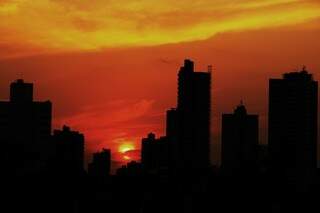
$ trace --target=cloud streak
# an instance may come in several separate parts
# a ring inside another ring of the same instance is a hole
[[[205,0],[193,1],[189,0],[174,2],[167,0],[142,0],[138,1],[120,0],[96,0],[92,1],[68,0],[36,0],[32,1],[24,0],[1,0],[0,5],[1,31],[0,40],[3,45],[26,46],[30,49],[37,47],[42,48],[42,52],[70,51],[79,50],[96,50],[102,48],[152,45],[183,42],[209,38],[217,33],[289,25],[320,17],[320,1],[308,0],[236,0],[232,1],[226,0]],[[11,52],[7,54],[16,55]]]
[[[153,103],[155,101],[149,100],[118,100],[116,101],[111,101],[106,104],[91,106],[86,106],[78,113],[76,115],[64,117],[55,120],[55,126],[61,126],[64,124],[70,125],[71,127],[79,130],[85,134],[87,138],[88,146],[91,150],[98,150],[104,148],[112,148],[112,150],[118,150],[118,146],[122,145],[121,141],[129,141],[139,148],[139,142],[141,135],[145,134],[145,129],[153,129],[159,125],[153,121],[153,116],[157,116],[158,113],[152,109]]]

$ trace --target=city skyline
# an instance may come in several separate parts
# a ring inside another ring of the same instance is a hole
[[[84,141],[85,143],[84,137],[86,137],[82,134],[82,138],[83,136],[82,142],[78,145],[83,148],[77,149],[80,150],[74,153],[76,154],[72,154],[72,149],[78,146],[76,143],[77,139],[75,139],[76,144],[72,145],[63,144],[59,145],[59,140],[54,139],[59,137],[55,135],[60,135],[69,132],[73,134],[79,134],[81,133],[70,131],[70,127],[65,126],[69,124],[63,124],[62,130],[58,130],[58,128],[54,128],[50,131],[53,136],[53,139],[57,145],[57,149],[59,149],[58,147],[65,147],[63,152],[71,154],[69,157],[67,155],[69,154],[62,154],[66,157],[63,157],[61,162],[65,162],[67,158],[71,162],[70,166],[71,165],[75,164],[74,160],[78,161],[77,158],[82,162],[78,163],[78,170],[82,167],[86,169],[88,165],[95,162],[95,156],[99,156],[99,153],[103,153],[108,150],[109,154],[110,161],[110,165],[109,171],[111,169],[111,173],[115,173],[116,169],[120,168],[127,163],[134,161],[140,162],[142,160],[143,165],[143,161],[142,159],[144,154],[143,148],[144,140],[148,141],[148,140],[152,143],[166,143],[167,148],[174,149],[175,154],[171,155],[171,157],[169,153],[155,153],[159,151],[157,151],[153,154],[156,161],[160,158],[163,159],[159,161],[167,161],[165,165],[174,161],[178,164],[179,161],[186,165],[190,164],[185,164],[185,157],[182,157],[184,160],[180,161],[178,156],[185,151],[182,152],[185,141],[186,140],[180,139],[186,136],[179,135],[178,131],[185,132],[187,131],[180,129],[186,127],[179,127],[179,122],[181,122],[179,116],[187,116],[183,113],[180,115],[178,114],[179,108],[183,109],[183,106],[189,102],[188,106],[193,101],[193,92],[201,92],[194,97],[200,97],[194,100],[205,99],[206,95],[206,90],[211,91],[211,77],[212,71],[211,65],[209,66],[207,71],[203,72],[196,72],[194,69],[194,62],[189,59],[184,59],[184,65],[180,67],[178,74],[177,82],[177,108],[171,107],[167,111],[163,113],[166,117],[166,121],[164,125],[165,133],[158,138],[156,138],[156,135],[152,133],[149,133],[145,140],[141,135],[142,142],[141,149],[133,150],[133,147],[130,147],[130,144],[121,144],[121,148],[123,153],[125,157],[123,161],[122,161],[117,165],[113,164],[116,160],[117,156],[114,156],[113,151],[110,147],[104,146],[101,150],[97,150],[94,154],[89,152],[85,149]],[[228,157],[231,164],[230,157],[236,159],[240,157],[235,157],[237,156],[235,152],[230,152],[233,148],[240,146],[235,143],[231,141],[236,140],[243,141],[239,143],[244,143],[252,141],[251,149],[250,154],[248,151],[250,150],[244,151],[250,156],[246,156],[252,160],[250,161],[256,161],[257,156],[253,157],[248,157],[255,155],[257,150],[252,149],[252,146],[263,145],[260,140],[259,134],[261,134],[260,132],[258,115],[247,115],[246,107],[241,99],[241,103],[235,108],[234,114],[235,118],[243,116],[248,116],[252,119],[251,123],[246,124],[244,123],[240,125],[251,125],[251,130],[244,130],[249,131],[249,135],[245,136],[243,139],[239,138],[230,138],[226,140],[223,138],[223,134],[230,136],[234,134],[238,135],[236,128],[232,123],[233,121],[226,117],[232,116],[232,114],[222,114],[221,123],[222,121],[221,130],[222,138],[218,142],[223,146],[224,141],[228,141],[229,145],[229,149],[225,149],[230,151],[225,152],[224,148],[216,150],[212,150],[212,147],[208,147],[203,150],[200,156],[205,156],[204,152],[213,153],[218,153],[218,157],[223,159],[219,159],[219,162],[224,159],[223,153],[227,153],[229,152]],[[49,104],[49,108],[46,112],[48,115],[50,120],[47,122],[49,126],[43,128],[51,128],[51,123],[54,118],[51,118],[52,114],[51,110],[52,106],[50,101],[40,102],[34,99],[34,88],[33,90],[34,84],[26,82],[22,79],[18,79],[10,84],[10,98],[8,103],[30,103],[41,104],[41,103],[45,104]],[[301,76],[306,75],[306,79],[313,79],[313,75],[308,73],[305,66],[298,72],[287,72],[283,74],[283,78],[286,79],[295,78],[296,75],[297,77]],[[197,79],[195,77],[199,77],[201,81],[205,80],[205,81],[201,83],[201,89],[198,91],[190,92],[193,91],[192,87],[196,87],[196,80],[194,83],[190,83]],[[271,82],[281,81],[279,79],[269,78],[271,89],[272,86]],[[138,156],[135,158],[131,157],[128,153],[133,152],[132,151],[139,152],[134,154]],[[190,160],[196,156],[193,152],[186,151],[191,158]],[[220,166],[220,164],[212,161],[206,165]],[[209,84],[206,86],[206,81],[204,77],[208,73],[208,80]],[[2,101],[3,109],[7,109],[6,102]],[[210,112],[206,114],[203,114],[203,118],[207,117],[211,114]],[[319,147],[315,145],[311,150],[315,151]],[[200,126],[203,125],[205,120],[201,119]],[[184,124],[187,122],[186,118],[182,118]],[[186,132],[195,131],[193,127]],[[87,155],[93,156],[93,159],[85,157]],[[228,132],[232,131],[235,133],[224,133],[224,130]],[[174,148],[169,144],[174,144],[177,143]],[[184,141],[183,143],[179,145],[179,140]],[[192,117],[192,123],[197,122]],[[186,75],[192,75],[188,77],[180,77]],[[202,138],[200,141],[207,140],[201,136]],[[212,99],[211,94],[210,96],[208,100]],[[190,113],[191,108],[186,112]],[[197,140],[194,142],[199,143],[199,140]],[[241,161],[240,159],[237,160],[233,162]],[[62,137],[71,137],[66,135]],[[75,155],[79,156],[79,157],[74,158]],[[209,108],[211,108],[210,105],[212,104],[208,104]],[[272,93],[271,93],[269,97],[272,97]],[[317,95],[313,98],[318,98]],[[318,158],[313,158],[317,161]],[[195,79],[190,81],[193,77]],[[249,138],[252,137],[253,141]],[[202,108],[206,110],[206,107]],[[202,110],[198,112],[204,112]],[[80,168],[79,165],[83,165]],[[234,128],[233,130],[229,128]],[[227,119],[229,120],[227,123]],[[204,135],[206,134],[204,131]],[[44,137],[48,137],[48,135]],[[60,166],[62,165],[60,162]],[[110,173],[110,171],[106,173]],[[191,87],[189,86],[194,85]],[[202,107],[204,106],[199,105]],[[146,131],[151,132],[153,131]],[[254,134],[252,133],[257,132]],[[180,92],[183,91],[183,93]],[[203,102],[206,103],[206,101]],[[38,112],[41,113],[41,111]],[[233,145],[230,144],[233,143]],[[268,143],[265,144],[268,145]],[[191,163],[191,161],[188,162]],[[222,166],[223,169],[223,163]],[[209,110],[210,111],[213,109]],[[153,149],[155,148],[150,148]],[[153,162],[156,163],[158,162]]]
[[[0,159],[2,203],[1,209],[8,212],[85,213],[99,213],[103,212],[158,213],[175,212],[180,213],[226,213],[233,212],[260,213],[319,212],[320,207],[317,195],[320,191],[320,120],[318,83],[320,79],[320,0],[106,0],[0,0]]]
[[[87,164],[91,162],[92,154],[101,150],[107,148],[111,149],[112,155],[112,163],[111,167],[112,169],[112,173],[115,173],[116,169],[124,165],[128,162],[133,161],[140,161],[141,159],[140,154],[141,150],[140,141],[143,136],[138,136],[138,142],[136,143],[133,141],[125,141],[119,145],[119,151],[115,151],[112,147],[105,146],[92,152],[88,151],[86,146],[85,153],[85,168],[87,168]],[[221,161],[221,151],[222,153],[221,146],[221,138],[215,138],[210,141],[210,149],[212,154],[210,155],[211,159],[211,163],[215,165],[220,165]],[[158,135],[165,135],[166,129],[169,124],[164,124],[166,123],[165,118],[162,125],[163,129],[160,134],[156,131],[148,130],[144,133],[150,132],[154,132]],[[267,138],[261,140],[261,128],[259,128],[260,135],[259,140],[259,144],[267,144]],[[29,95],[32,100],[33,98],[33,88]],[[119,156],[117,156],[117,152],[124,157],[119,160]],[[65,123],[61,126],[56,127],[53,129],[59,129],[64,125],[69,123]],[[161,116],[166,117],[165,109]],[[212,146],[212,143],[217,143],[219,146]],[[223,112],[225,113],[229,110],[225,110]],[[22,81],[24,80],[17,80],[17,82]],[[259,120],[259,124],[261,124],[261,120]],[[218,115],[212,115],[215,116],[221,117]],[[221,128],[219,123],[218,125],[220,129]],[[55,119],[53,117],[53,124]],[[302,69],[306,69],[303,66]],[[212,156],[215,160],[212,160]],[[85,142],[88,143],[88,140]],[[211,70],[211,64],[210,67]]]
[[[282,78],[269,78],[268,146],[259,144],[259,115],[248,113],[245,104],[241,101],[232,114],[222,114],[221,137],[222,148],[221,153],[222,162],[221,166],[210,162],[210,134],[212,67],[208,65],[208,70],[203,72],[195,72],[193,60],[185,59],[178,72],[177,78],[176,107],[166,110],[166,134],[158,137],[153,132],[141,139],[140,162],[129,158],[115,172],[111,171],[113,157],[111,150],[107,147],[92,154],[93,158],[90,162],[85,162],[86,135],[65,125],[61,129],[52,129],[52,105],[50,101],[41,102],[34,99],[33,84],[19,79],[10,84],[10,100],[0,102],[0,138],[2,145],[1,162],[4,180],[5,205],[12,210],[17,211],[30,209],[34,212],[41,212],[45,209],[49,212],[65,211],[71,213],[111,211],[116,212],[188,212],[210,211],[227,212],[241,209],[251,212],[261,211],[266,212],[290,212],[294,209],[318,209],[315,195],[320,189],[319,180],[320,170],[317,166],[318,128],[318,81],[303,67],[300,71],[283,73]],[[131,151],[128,146],[122,146],[124,154]],[[245,189],[249,193],[245,196],[239,196]],[[292,203],[292,199],[299,201]]]

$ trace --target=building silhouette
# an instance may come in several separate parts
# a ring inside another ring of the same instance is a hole
[[[3,209],[13,212],[134,212],[235,212],[316,212],[320,209],[315,195],[320,189],[320,171],[316,172],[317,130],[317,108],[318,84],[306,70],[284,74],[282,79],[271,79],[269,91],[269,145],[258,144],[258,116],[249,114],[242,103],[236,107],[232,114],[222,114],[222,170],[209,166],[210,118],[210,94],[211,72],[194,72],[194,65],[192,61],[186,60],[179,73],[178,96],[178,105],[166,112],[166,136],[157,138],[153,133],[142,139],[141,162],[132,161],[118,169],[116,175],[110,175],[111,151],[106,149],[94,154],[92,162],[88,165],[89,177],[84,171],[84,135],[65,126],[60,130],[55,130],[51,136],[51,102],[38,102],[33,100],[33,84],[18,80],[11,84],[9,101],[0,101],[0,135],[1,149],[0,162],[4,180],[1,185]],[[296,186],[302,186],[305,191],[296,190]],[[224,176],[222,172],[228,172],[229,176]],[[257,164],[260,168],[255,173]]]
[[[109,149],[104,149],[100,152],[94,153],[92,162],[88,165],[88,171],[89,175],[97,177],[105,177],[110,175],[111,163],[111,150]]]
[[[173,109],[167,110],[166,117],[166,136],[168,143],[169,153],[168,151],[169,159],[169,168],[170,172],[176,172],[175,168],[178,168],[179,157],[178,136],[178,116],[177,109],[175,108],[171,108]]]
[[[172,138],[176,137],[178,129],[177,114],[177,110],[175,108],[171,108],[173,109],[168,110],[166,114],[166,136],[170,138]]]
[[[84,170],[84,141],[85,143],[84,135],[76,131],[72,131],[69,126],[63,126],[62,130],[54,130],[53,137],[53,141],[55,145],[55,162],[58,171],[68,174],[72,175],[73,174],[81,174]]]
[[[317,167],[317,121],[318,83],[313,80],[313,76],[307,72],[304,67],[303,71],[297,72],[285,73],[282,79],[270,79],[269,84],[269,137],[268,142],[271,161],[271,167],[277,175],[281,175],[286,182],[295,184],[300,183],[302,184],[310,181]]]
[[[242,103],[236,107],[233,114],[222,114],[222,132],[221,141],[222,147],[221,164],[222,170],[225,174],[230,175],[241,174],[239,173],[247,172],[251,173],[256,169],[258,153],[259,139],[258,115],[249,115],[245,107]]]
[[[156,138],[155,134],[151,133],[149,133],[147,137],[142,139],[141,146],[142,147],[141,152],[141,164],[143,169],[145,173],[152,173],[157,174],[166,170],[168,170],[169,164],[169,146],[167,138],[165,137]]]
[[[176,112],[177,122],[177,153],[175,153],[178,157],[178,169],[195,169],[195,170],[207,168],[210,164],[210,122],[211,100],[211,72],[195,72],[194,67],[194,62],[188,59],[184,61],[184,66],[181,67],[178,76],[178,100]]]
[[[143,172],[142,164],[135,161],[130,161],[132,162],[129,162],[125,165],[121,166],[123,167],[118,168],[116,172],[117,176],[128,177],[138,177],[142,176]]]
[[[4,151],[1,157],[1,162],[4,166],[2,167],[8,174],[21,176],[29,174],[33,174],[42,171],[46,168],[50,152],[51,123],[52,115],[52,106],[50,101],[41,102],[33,100],[33,83],[25,83],[21,78],[16,81],[11,83],[10,88],[10,101],[0,101],[0,137],[1,145]]]

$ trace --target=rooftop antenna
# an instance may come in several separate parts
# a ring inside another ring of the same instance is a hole
[[[306,70],[306,65],[303,65],[302,70],[304,73]]]

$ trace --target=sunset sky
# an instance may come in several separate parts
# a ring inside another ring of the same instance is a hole
[[[115,163],[122,163],[139,158],[140,140],[151,131],[159,135],[164,134],[165,122],[165,111],[176,105],[177,72],[185,57],[195,60],[197,70],[206,70],[208,65],[213,65],[212,162],[219,162],[219,138],[221,114],[231,112],[238,103],[243,100],[249,112],[260,115],[261,142],[266,142],[266,129],[268,78],[279,77],[282,73],[301,69],[303,65],[319,80],[320,72],[320,0],[185,0],[181,1],[161,0],[0,0],[0,99],[8,99],[10,82],[20,77],[35,84],[35,97],[41,100],[52,100],[54,107],[54,128],[60,128],[64,123],[85,134],[87,155],[104,147],[112,149]]]

